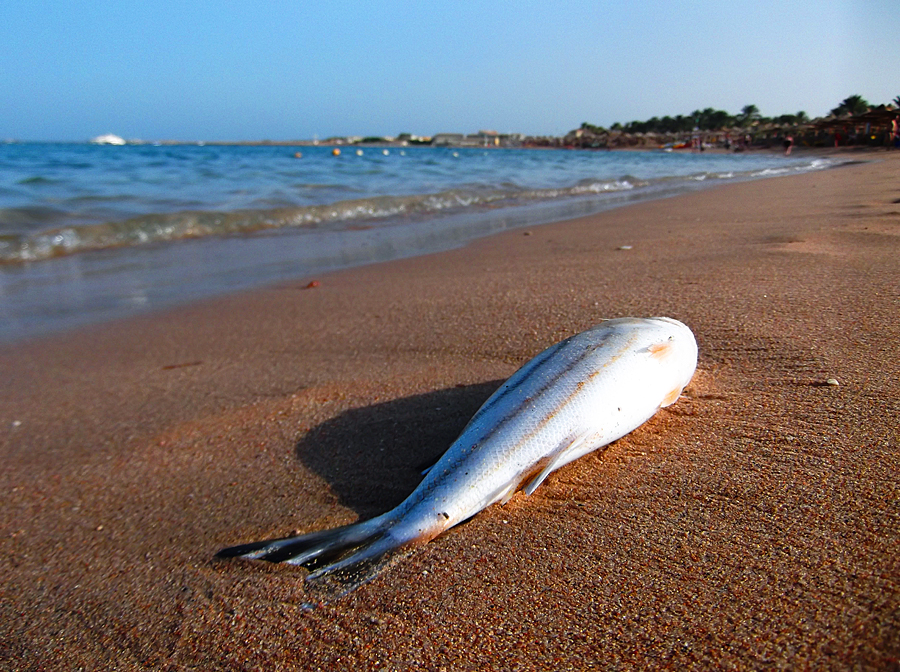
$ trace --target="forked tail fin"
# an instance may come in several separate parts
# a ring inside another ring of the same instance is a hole
[[[309,578],[317,578],[337,569],[376,559],[397,545],[384,537],[394,521],[385,514],[370,520],[294,537],[259,541],[223,549],[215,555],[220,558],[239,558],[264,560],[269,562],[299,565],[315,570]]]

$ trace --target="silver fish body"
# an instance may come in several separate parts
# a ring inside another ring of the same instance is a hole
[[[242,557],[304,565],[318,565],[311,579],[377,559],[390,550],[428,541],[494,503],[505,502],[520,488],[530,495],[552,471],[627,434],[653,416],[659,408],[675,402],[692,377],[697,363],[697,344],[689,328],[672,318],[621,318],[606,321],[548,348],[524,365],[483,404],[460,435],[408,498],[394,509],[371,520],[298,537],[252,543],[219,551],[220,557]]]

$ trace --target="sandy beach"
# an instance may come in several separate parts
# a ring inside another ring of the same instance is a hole
[[[0,349],[0,563],[0,668],[12,670],[577,669],[900,669],[900,228],[900,153],[859,153],[860,163],[795,176],[729,185],[485,239],[450,252],[357,268]],[[333,526],[382,513],[402,500],[418,483],[418,467],[442,453],[489,394],[532,355],[606,317],[671,315],[692,327],[701,349],[697,374],[681,400],[620,441],[559,470],[529,497],[521,493],[400,559],[375,580],[345,597],[310,610],[302,569],[212,558],[222,546]]]

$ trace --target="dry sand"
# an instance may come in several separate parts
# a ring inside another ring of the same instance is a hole
[[[861,154],[867,162],[811,174],[733,185],[482,240],[460,250],[321,276],[318,288],[302,289],[311,279],[2,349],[0,356],[0,522],[0,668],[21,670],[482,669],[682,668],[899,669],[900,651],[900,502],[898,446],[900,407],[900,153]],[[404,498],[418,482],[416,467],[441,453],[499,382],[543,348],[608,316],[668,314],[693,328],[701,348],[698,373],[682,399],[626,438],[555,473],[534,493],[493,508],[397,562],[376,580],[339,600],[309,611],[302,569],[212,559],[221,546],[343,523],[385,511]]]

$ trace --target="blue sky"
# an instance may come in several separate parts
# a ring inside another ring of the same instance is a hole
[[[223,140],[288,139],[351,135],[431,134],[443,131],[473,132],[482,129],[535,134],[562,134],[586,121],[602,125],[713,107],[735,113],[752,102],[767,116],[802,111],[821,116],[850,94],[859,94],[874,103],[886,103],[899,94],[896,0],[698,2],[472,1],[277,1],[105,0],[79,1],[4,0],[0,5],[0,139],[79,140],[107,132],[140,139]]]

